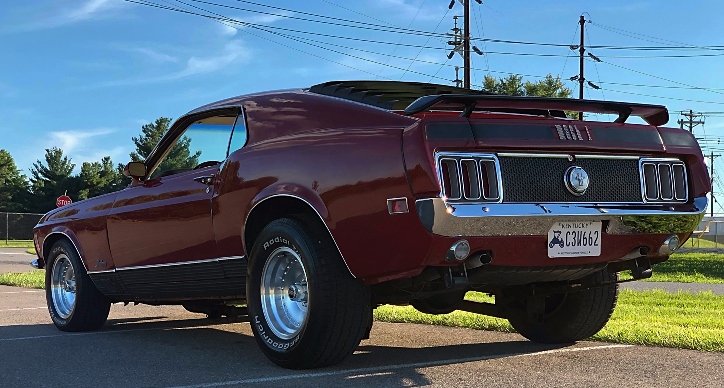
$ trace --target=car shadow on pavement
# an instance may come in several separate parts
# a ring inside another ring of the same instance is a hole
[[[231,382],[241,385],[269,385],[320,386],[319,378],[323,378],[325,386],[418,386],[432,383],[420,369],[425,367],[453,365],[482,360],[494,360],[560,348],[565,346],[537,344],[513,338],[509,341],[482,342],[491,336],[481,332],[481,343],[450,344],[430,346],[418,342],[410,335],[411,345],[407,346],[374,344],[375,334],[373,330],[372,341],[364,341],[354,354],[338,365],[314,370],[295,371],[279,368],[266,359],[259,349],[247,323],[224,320],[213,321],[206,318],[156,321],[156,316],[137,319],[113,319],[99,331],[87,333],[62,333],[49,324],[8,326],[0,327],[0,347],[7,351],[0,353],[1,371],[23,376],[25,385],[43,385],[43,374],[35,376],[33,353],[47,349],[70,347],[74,350],[74,357],[56,360],[55,367],[73,370],[83,365],[92,365],[100,360],[123,360],[119,364],[93,376],[93,385],[136,386],[177,386]],[[67,385],[87,385],[88,380],[69,380]]]

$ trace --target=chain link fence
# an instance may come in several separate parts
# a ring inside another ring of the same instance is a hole
[[[6,242],[13,240],[33,240],[33,228],[44,214],[28,213],[16,213],[0,212],[0,239],[4,239]]]
[[[704,219],[688,241],[682,246],[682,249],[705,248],[724,248],[724,219],[717,217],[710,219]]]

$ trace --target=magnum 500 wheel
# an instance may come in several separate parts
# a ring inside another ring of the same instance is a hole
[[[74,247],[64,239],[54,244],[47,256],[46,281],[46,300],[51,318],[56,327],[63,331],[89,331],[96,330],[103,326],[108,316],[111,304],[109,300],[99,292],[87,274],[80,258]]]
[[[247,300],[252,329],[259,346],[268,358],[279,366],[296,369],[328,366],[339,362],[352,353],[365,334],[371,313],[369,292],[363,284],[351,276],[329,235],[314,222],[304,222],[293,219],[279,219],[268,224],[259,235],[251,251],[247,287]]]

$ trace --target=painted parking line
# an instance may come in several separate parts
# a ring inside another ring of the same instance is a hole
[[[45,291],[39,290],[34,290],[32,291],[16,291],[0,292],[0,294],[13,294],[30,293],[41,293]]]
[[[4,309],[0,309],[0,312],[13,311],[32,310],[43,309],[47,309],[46,305],[42,307],[36,307],[18,308]]]
[[[206,388],[248,384],[274,382],[298,379],[302,379],[323,377],[350,374],[350,378],[362,377],[366,375],[372,375],[387,374],[386,372],[402,369],[430,367],[488,360],[493,359],[537,356],[550,354],[579,352],[608,349],[625,348],[633,347],[633,345],[614,344],[614,345],[591,346],[587,347],[558,349],[548,350],[530,353],[507,353],[475,357],[452,359],[437,360],[433,361],[372,367],[323,372],[318,372],[246,379],[194,385],[178,386],[173,388]]]

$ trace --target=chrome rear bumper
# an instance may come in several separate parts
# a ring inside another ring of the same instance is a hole
[[[695,230],[703,217],[708,201],[706,197],[699,197],[689,204],[559,204],[447,203],[440,198],[421,199],[416,201],[416,209],[425,228],[432,233],[443,236],[515,236],[546,235],[555,221],[607,221],[606,234],[663,234],[688,233]]]

